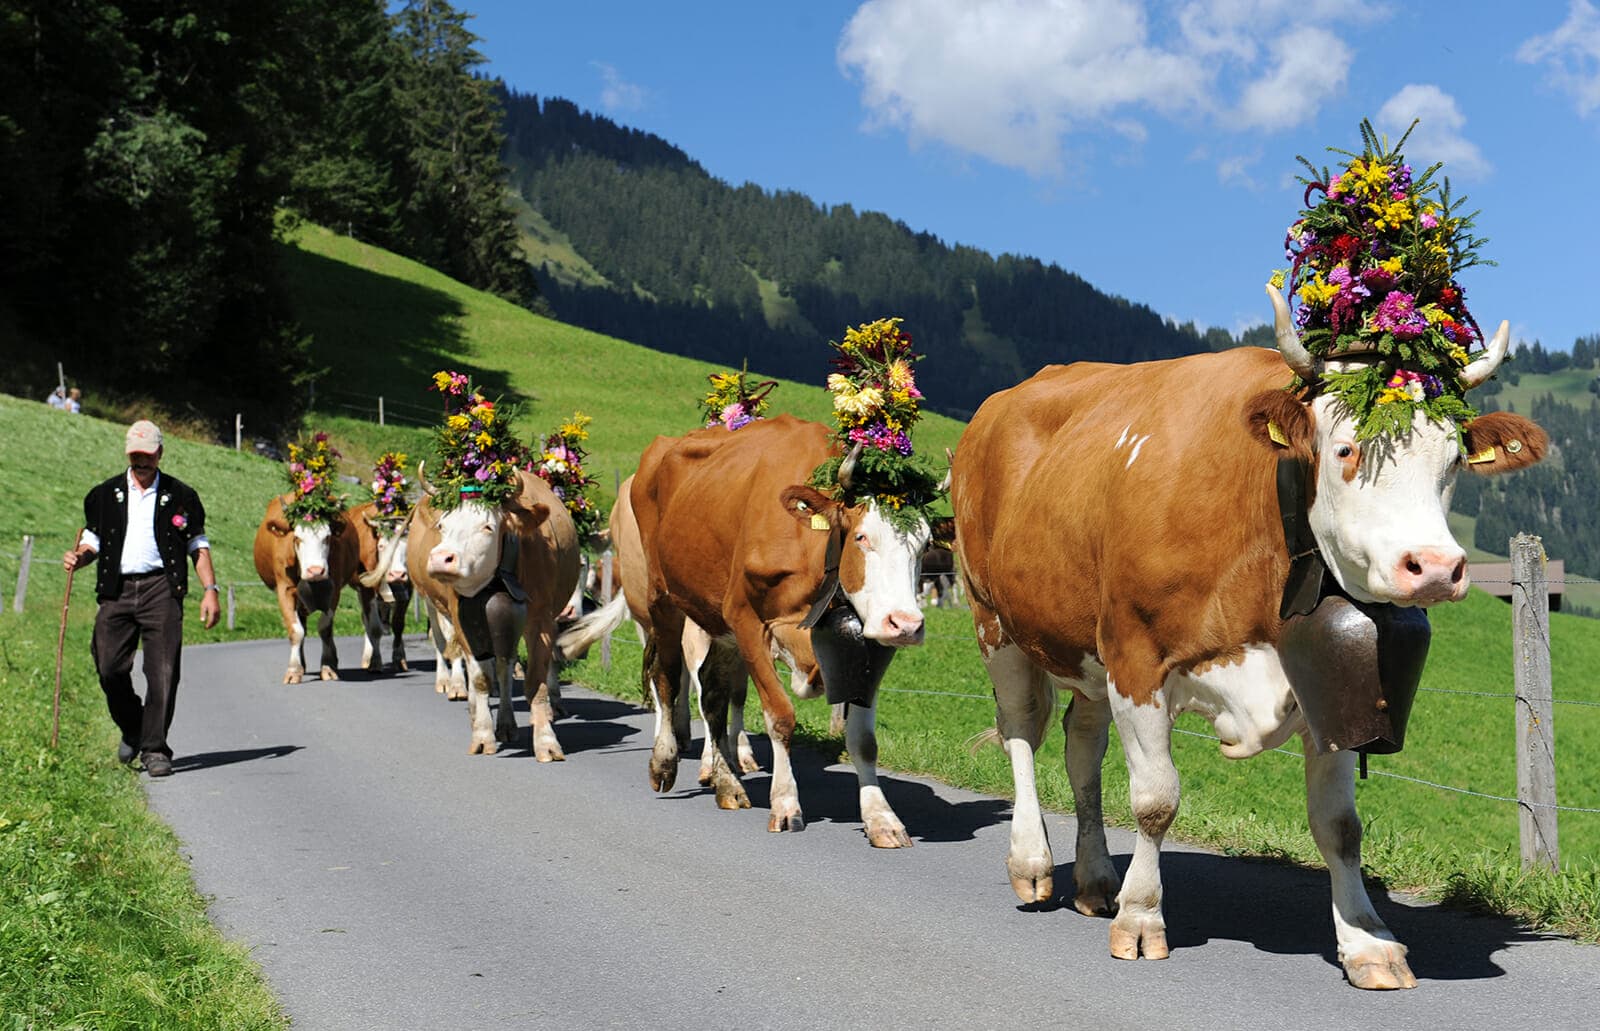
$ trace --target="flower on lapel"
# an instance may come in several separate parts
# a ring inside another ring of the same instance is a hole
[[[116,502],[120,504],[125,501],[125,495],[122,489],[118,488],[114,490],[114,495]]]
[[[170,498],[170,494],[163,493],[159,498],[159,503],[162,507],[169,503]]]
[[[171,521],[173,526],[180,530],[184,529],[188,523],[186,516],[181,512],[173,514]]]

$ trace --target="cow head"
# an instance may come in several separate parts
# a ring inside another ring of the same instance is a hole
[[[344,521],[340,518],[310,522],[296,520],[291,524],[283,514],[283,508],[292,499],[286,496],[280,499],[280,506],[268,515],[267,528],[276,538],[292,538],[294,554],[300,581],[314,583],[328,580],[330,541],[336,536],[344,532]]]
[[[1278,389],[1261,393],[1248,401],[1243,415],[1254,438],[1283,457],[1309,462],[1308,521],[1326,565],[1341,587],[1358,601],[1419,605],[1463,599],[1470,584],[1465,554],[1445,523],[1456,476],[1463,467],[1478,475],[1491,475],[1525,467],[1542,460],[1549,441],[1544,431],[1530,420],[1511,413],[1491,413],[1472,420],[1459,427],[1431,420],[1418,410],[1408,434],[1357,442],[1354,416],[1338,398],[1320,393],[1307,403]],[[1350,363],[1315,364],[1300,344],[1282,296],[1268,288],[1275,301],[1279,347],[1290,367],[1311,383],[1325,370],[1338,371]],[[1504,356],[1510,327],[1503,323],[1484,356],[1461,371],[1460,380],[1468,388],[1487,380]]]
[[[923,619],[918,602],[917,586],[920,560],[930,538],[929,524],[919,519],[909,530],[899,530],[880,513],[875,502],[848,507],[810,487],[797,485],[786,488],[781,495],[782,506],[807,530],[823,537],[822,531],[840,535],[839,583],[848,601],[861,620],[864,637],[885,645],[900,646],[920,644],[923,639]]]
[[[427,572],[463,596],[473,597],[492,580],[500,564],[504,537],[508,534],[530,533],[550,515],[549,507],[541,502],[525,508],[514,497],[496,504],[466,499],[444,513],[433,512],[440,541],[428,554]]]

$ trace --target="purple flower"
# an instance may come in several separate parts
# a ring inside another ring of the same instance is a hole
[[[1398,340],[1413,340],[1426,332],[1428,325],[1426,318],[1415,309],[1415,301],[1412,295],[1395,289],[1389,293],[1379,305],[1372,318],[1374,328],[1392,333]]]
[[[481,483],[488,481],[491,477],[491,470],[486,464],[478,468],[474,474],[475,479]]]

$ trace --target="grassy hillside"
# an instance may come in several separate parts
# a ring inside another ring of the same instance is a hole
[[[1547,394],[1553,395],[1556,400],[1585,408],[1597,397],[1588,390],[1589,383],[1596,378],[1597,370],[1591,369],[1568,369],[1544,374],[1522,373],[1516,385],[1506,382],[1495,399],[1501,409],[1512,409],[1523,414],[1531,413],[1534,400]]]
[[[697,427],[696,401],[707,389],[706,376],[721,367],[652,350],[547,319],[464,286],[418,264],[316,227],[305,227],[283,251],[299,318],[315,338],[316,361],[327,371],[317,392],[315,422],[348,438],[352,470],[377,444],[407,447],[414,456],[429,445],[425,431],[359,429],[352,424],[376,419],[376,396],[405,413],[438,411],[438,396],[427,391],[433,372],[444,367],[469,371],[491,397],[500,394],[526,400],[519,429],[525,439],[549,431],[576,409],[591,415],[590,466],[608,500],[618,480],[635,470],[640,453],[659,434],[680,434]],[[819,366],[813,385],[785,382],[772,394],[773,409],[824,422],[830,418],[830,400],[822,385],[828,370]],[[941,459],[944,447],[954,447],[963,424],[931,414],[916,429],[918,452]],[[762,354],[748,356],[752,373],[762,372]],[[827,329],[838,340],[846,326]],[[351,409],[367,403],[361,419]]]

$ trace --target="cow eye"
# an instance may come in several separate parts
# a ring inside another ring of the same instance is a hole
[[[1336,457],[1342,459],[1346,459],[1352,456],[1354,452],[1353,446],[1346,444],[1341,444],[1336,447],[1335,452]]]
[[[865,544],[868,538],[866,533],[858,531],[854,536],[854,541],[858,543]]]

